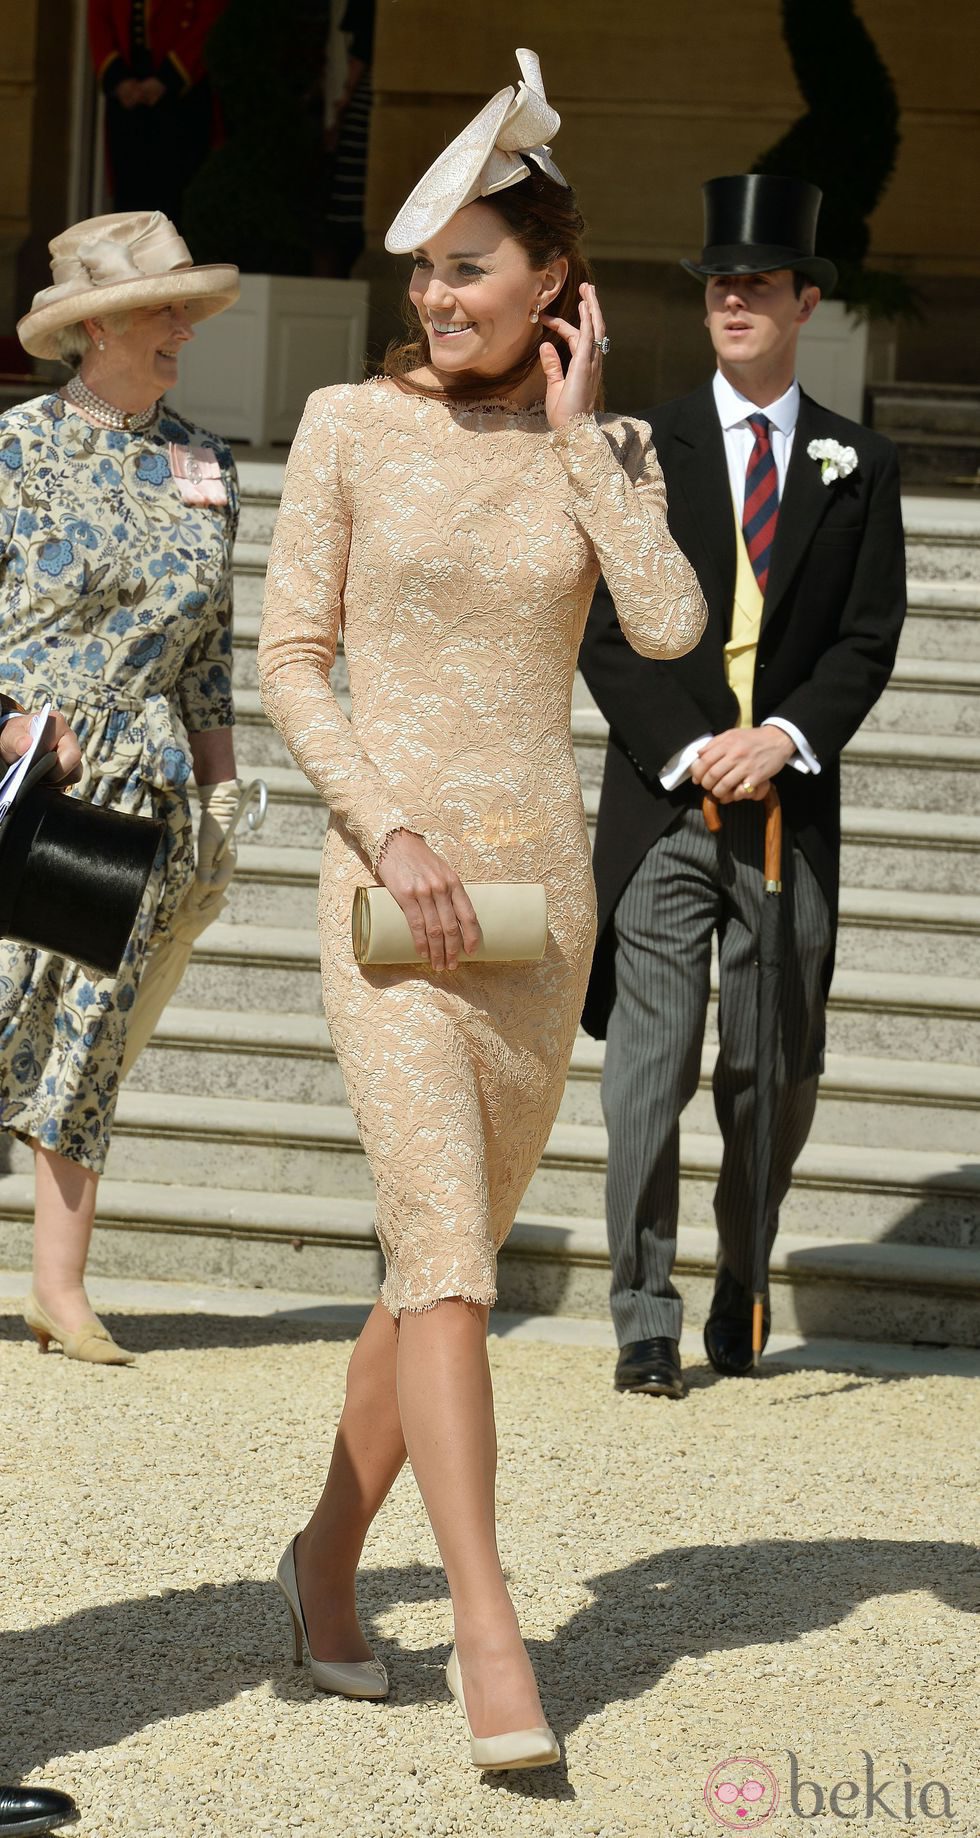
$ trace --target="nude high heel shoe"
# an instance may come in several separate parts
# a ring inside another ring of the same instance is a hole
[[[46,1353],[52,1340],[59,1344],[65,1357],[98,1364],[128,1365],[134,1363],[136,1356],[120,1347],[113,1339],[104,1325],[95,1317],[78,1330],[69,1331],[60,1327],[43,1309],[32,1292],[23,1305],[23,1319],[38,1341],[41,1353]]]
[[[277,1568],[276,1582],[288,1605],[292,1621],[294,1638],[294,1662],[302,1666],[304,1643],[309,1657],[312,1677],[316,1689],[338,1693],[351,1698],[381,1700],[388,1696],[389,1684],[385,1666],[377,1659],[359,1662],[328,1662],[317,1660],[312,1654],[296,1578],[294,1537],[284,1552]]]
[[[548,1725],[485,1737],[475,1737],[467,1714],[458,1659],[454,1646],[446,1670],[447,1683],[463,1714],[470,1740],[470,1757],[474,1766],[486,1771],[500,1771],[510,1769],[527,1769],[551,1765],[559,1761],[560,1753],[557,1737]]]

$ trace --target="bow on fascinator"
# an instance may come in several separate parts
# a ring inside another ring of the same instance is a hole
[[[515,52],[523,81],[500,90],[427,170],[397,215],[385,237],[385,248],[392,253],[407,253],[441,230],[463,206],[520,182],[529,172],[529,159],[558,184],[568,185],[551,158],[550,146],[545,144],[560,128],[560,115],[547,103],[537,54],[521,47]]]

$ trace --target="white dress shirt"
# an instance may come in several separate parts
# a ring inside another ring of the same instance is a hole
[[[749,415],[764,413],[770,423],[770,439],[781,502],[794,440],[800,400],[799,384],[795,379],[784,395],[761,410],[730,383],[717,369],[713,381],[713,394],[722,430],[732,497],[740,523],[743,512],[746,476],[755,436],[749,424]],[[713,736],[708,733],[689,743],[666,762],[660,773],[661,784],[669,791],[689,777],[694,760]],[[792,723],[778,716],[771,716],[762,725],[778,726],[792,738],[797,750],[787,763],[799,771],[819,773],[820,765],[800,730]]]

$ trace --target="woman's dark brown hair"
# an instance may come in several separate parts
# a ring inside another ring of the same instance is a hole
[[[561,256],[568,261],[568,272],[564,285],[547,310],[577,326],[581,283],[592,280],[592,272],[581,245],[585,227],[572,190],[547,176],[535,165],[528,177],[485,200],[504,221],[510,234],[522,245],[532,270],[543,270]],[[411,380],[408,373],[430,365],[429,342],[410,299],[406,298],[406,321],[410,336],[389,346],[383,365],[384,374],[397,380],[405,389],[436,399],[466,402],[511,391],[525,381],[538,366],[538,348],[548,329],[540,327],[525,356],[501,376],[491,377],[463,371],[439,386],[430,387]],[[562,338],[554,339],[565,366],[569,354]]]

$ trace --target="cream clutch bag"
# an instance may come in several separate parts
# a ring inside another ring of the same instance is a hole
[[[545,887],[535,884],[490,883],[465,885],[475,910],[482,935],[475,953],[460,955],[460,969],[468,962],[510,962],[541,961],[546,951],[548,932],[547,897]],[[352,938],[355,961],[364,966],[416,963],[428,961],[416,950],[405,915],[391,893],[382,886],[356,888],[352,911]]]

